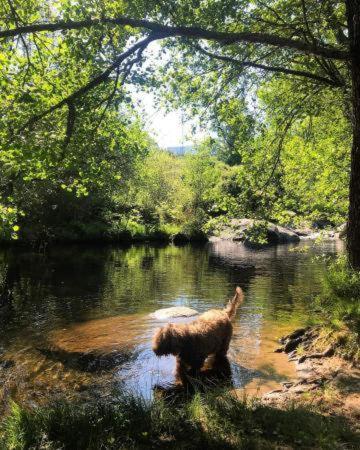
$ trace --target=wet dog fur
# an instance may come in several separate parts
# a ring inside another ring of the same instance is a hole
[[[200,371],[204,364],[206,358],[210,355],[215,355],[215,357],[222,358],[226,356],[232,335],[232,325],[231,321],[234,317],[239,304],[243,301],[244,295],[240,287],[237,287],[233,298],[223,310],[212,309],[200,315],[198,319],[188,324],[169,324],[157,330],[154,335],[152,349],[157,356],[167,355],[171,354],[176,356],[177,362],[176,372],[179,374],[187,373],[193,376]]]

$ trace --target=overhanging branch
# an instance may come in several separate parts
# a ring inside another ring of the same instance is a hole
[[[292,69],[276,66],[270,66],[246,60],[240,60],[228,56],[220,55],[210,52],[198,45],[194,47],[202,53],[211,58],[223,61],[228,62],[237,66],[242,67],[249,67],[265,71],[282,73],[290,75],[297,76],[310,79],[321,83],[335,87],[343,87],[343,84],[338,80],[333,80],[310,72]]]
[[[116,58],[114,62],[104,71],[99,75],[86,84],[40,114],[34,116],[21,127],[17,132],[21,132],[30,127],[49,114],[61,108],[66,104],[69,108],[69,112],[74,106],[75,101],[103,82],[107,81],[113,71],[119,67],[127,58],[139,50],[142,51],[149,45],[149,43],[157,39],[161,39],[162,35],[154,33],[144,39],[139,41]]]
[[[349,52],[330,46],[325,46],[316,42],[311,43],[275,35],[264,33],[242,32],[221,32],[212,30],[208,30],[198,27],[176,26],[170,26],[146,20],[136,19],[121,16],[116,18],[89,19],[80,21],[61,21],[49,23],[36,23],[6,30],[0,30],[0,38],[14,37],[23,34],[48,31],[52,32],[57,31],[74,30],[99,26],[104,25],[113,25],[130,26],[136,28],[144,28],[163,35],[163,37],[185,37],[193,39],[201,39],[217,41],[225,45],[241,42],[256,43],[295,50],[301,53],[326,57],[330,59],[343,60],[349,59]]]

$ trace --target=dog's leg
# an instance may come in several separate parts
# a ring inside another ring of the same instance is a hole
[[[230,329],[228,334],[224,337],[223,341],[218,351],[217,353],[216,351],[216,356],[222,358],[226,356],[228,351],[232,335],[232,330]]]
[[[186,365],[183,360],[178,354],[176,357],[176,371],[175,376],[177,384],[179,382],[180,382],[185,386],[187,382],[187,376],[186,378],[187,369]]]
[[[191,358],[191,361],[189,361],[189,364],[191,368],[190,371],[190,375],[194,377],[196,377],[199,373],[204,364],[206,357],[206,355],[197,354],[193,354]]]

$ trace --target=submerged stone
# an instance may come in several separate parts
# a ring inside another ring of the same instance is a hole
[[[134,353],[127,351],[114,351],[102,354],[94,351],[84,352],[68,352],[60,349],[42,348],[38,348],[39,352],[51,360],[61,362],[65,367],[86,372],[95,372],[107,370],[110,370],[125,363],[130,361],[134,357]]]
[[[49,347],[59,349],[64,351],[85,354],[93,352],[100,354],[108,354],[114,351],[131,351],[140,343],[146,340],[146,331],[148,322],[148,318],[137,315],[129,315],[108,317],[107,318],[91,320],[79,323],[72,324],[63,329],[58,329],[51,331],[47,337],[49,343]]]
[[[165,320],[171,318],[186,317],[190,317],[200,314],[195,310],[188,307],[182,306],[177,306],[173,307],[165,308],[157,310],[153,313],[149,314],[151,315],[149,316],[158,320]]]

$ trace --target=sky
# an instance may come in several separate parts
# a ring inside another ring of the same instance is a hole
[[[191,121],[185,119],[185,115],[179,110],[169,112],[155,104],[153,93],[149,92],[144,92],[132,91],[130,87],[134,100],[139,104],[138,108],[144,116],[145,128],[161,148],[193,145],[198,141],[205,137],[206,132],[202,131],[196,131],[196,137],[192,131],[194,125],[197,122],[195,118]],[[146,49],[146,58],[144,66],[149,65],[153,67],[161,64],[167,59],[167,54],[158,55],[161,48],[160,43],[154,42]]]
[[[161,148],[164,148],[176,146],[183,146],[194,145],[196,141],[197,141],[204,137],[207,133],[198,131],[195,136],[192,131],[193,126],[196,121],[195,117],[193,121],[186,120],[184,114],[179,110],[168,112],[166,110],[155,105],[154,99],[151,93],[143,92],[140,94],[136,94],[136,100],[140,105],[140,109],[146,114],[145,123],[145,128]]]

